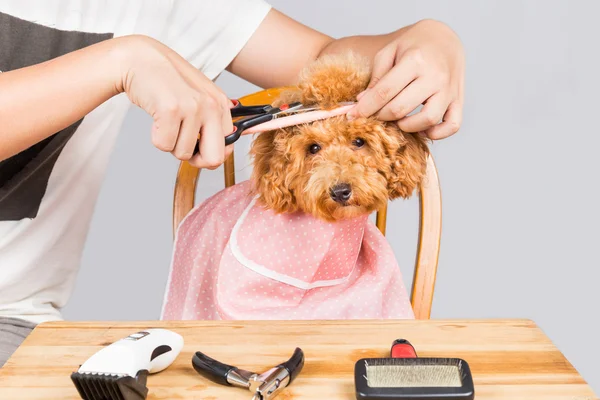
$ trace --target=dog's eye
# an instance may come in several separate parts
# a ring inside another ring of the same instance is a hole
[[[321,147],[317,144],[313,144],[309,146],[309,149],[308,149],[311,154],[315,154],[319,152],[321,149]]]
[[[358,138],[353,141],[353,145],[358,148],[360,148],[364,146],[365,142],[362,138]]]

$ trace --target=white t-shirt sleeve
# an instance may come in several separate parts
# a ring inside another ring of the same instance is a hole
[[[176,0],[172,3],[165,29],[160,36],[163,42],[177,52],[200,70],[210,79],[215,79],[231,62],[242,49],[260,25],[272,7],[264,0]]]

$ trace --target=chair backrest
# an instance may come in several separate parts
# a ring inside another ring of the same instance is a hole
[[[420,211],[418,245],[411,294],[411,304],[417,319],[430,319],[436,278],[441,235],[441,193],[437,171],[432,155],[428,159],[426,177],[420,186],[418,192],[420,202],[419,213]],[[200,170],[183,161],[179,168],[174,189],[173,216],[173,235],[177,230],[179,224],[195,205],[195,195]],[[254,93],[239,99],[242,104],[249,105],[270,104],[284,88],[273,88]],[[225,186],[229,187],[235,184],[234,158],[233,153],[224,164]],[[378,211],[376,217],[376,225],[385,236],[386,230],[387,206]]]

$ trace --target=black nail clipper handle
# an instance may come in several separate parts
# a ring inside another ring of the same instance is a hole
[[[304,365],[304,353],[300,348],[296,348],[293,354],[289,360],[277,366],[287,369],[290,376],[288,387],[298,375],[301,371]]]
[[[193,367],[199,374],[212,381],[221,385],[232,386],[227,379],[229,372],[235,368],[235,367],[222,363],[209,357],[201,352],[197,351],[192,358],[192,363]]]

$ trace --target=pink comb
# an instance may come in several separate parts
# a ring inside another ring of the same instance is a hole
[[[242,134],[242,135],[262,132],[291,126],[304,124],[345,114],[355,105],[350,103],[350,105],[346,105],[330,110],[322,110],[310,111],[293,114],[268,121],[247,129]]]

